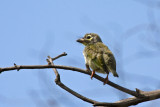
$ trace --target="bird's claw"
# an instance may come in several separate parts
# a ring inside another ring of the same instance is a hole
[[[108,73],[107,76],[104,80],[104,81],[103,85],[107,84],[109,80],[108,79]]]
[[[86,69],[87,72],[91,73],[92,71],[90,69]]]
[[[95,73],[95,71],[92,71],[91,78],[92,79]]]

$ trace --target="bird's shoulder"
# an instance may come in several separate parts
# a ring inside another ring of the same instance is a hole
[[[115,59],[113,54],[110,50],[106,45],[102,43],[99,43],[95,46],[99,46],[97,47],[98,51],[99,53],[100,51],[100,55],[103,55],[103,57],[106,63],[113,63],[111,64],[116,63]]]
[[[95,44],[95,48],[96,47],[98,52],[101,53],[105,53],[109,51],[110,51],[108,47],[104,44],[102,42],[98,42]]]

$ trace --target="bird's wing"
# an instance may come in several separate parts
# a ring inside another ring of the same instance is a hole
[[[102,43],[97,43],[97,45],[96,45],[98,50],[96,51],[100,53],[99,60],[101,61],[98,61],[102,63],[100,64],[104,64],[100,66],[103,66],[103,68],[105,71],[105,72],[109,73],[107,72],[111,72],[115,75],[117,75],[116,70],[116,62],[114,57],[112,53],[107,46]]]
[[[116,71],[116,61],[112,53],[107,46],[100,42],[97,43],[93,45],[95,46],[93,46],[89,49],[88,54],[89,56],[97,67],[98,68],[99,68],[108,74],[110,72],[112,72],[115,77],[118,77],[118,75]]]
[[[103,44],[104,45],[103,48],[104,49],[103,52],[103,56],[105,63],[106,66],[109,71],[113,73],[114,76],[118,77],[118,75],[116,71],[116,61],[112,53],[108,48],[108,47]]]
[[[103,47],[103,43],[97,43],[92,46],[91,47],[89,50],[91,51],[89,52],[88,50],[88,54],[92,60],[96,67],[102,70],[104,70],[104,73],[105,71],[108,75],[109,72],[105,63],[104,57],[103,53],[104,55],[104,49],[103,48],[109,49],[108,48],[108,47],[104,45],[106,47]]]
[[[109,66],[109,69],[116,71],[116,62],[114,57],[112,53],[110,52],[106,52],[108,53],[104,53],[103,57],[104,56],[105,63],[107,66],[108,68]]]
[[[96,68],[99,69],[97,68],[102,69],[103,69],[102,65],[105,65],[105,63],[103,59],[103,54],[100,53],[98,48],[97,45],[93,44],[93,45],[86,46],[84,52],[84,56],[85,54],[87,64],[89,64],[88,60],[89,61],[90,59],[93,64],[94,62],[95,68]],[[93,69],[95,70],[97,69]]]
[[[105,73],[106,71],[107,75],[109,72],[106,65],[103,57],[103,53],[97,53],[97,55],[95,59],[93,59],[93,60],[97,67],[98,66],[102,71],[103,69]]]

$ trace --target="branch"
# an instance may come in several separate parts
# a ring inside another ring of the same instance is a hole
[[[63,56],[66,56],[68,54],[66,53],[65,52],[61,54],[54,58],[52,58],[52,62],[53,61]]]
[[[88,102],[94,105],[95,106],[103,106],[116,107],[123,106],[135,105],[139,103],[156,99],[160,98],[160,90],[153,91],[147,92],[142,91],[138,89],[135,90],[137,91],[133,91],[131,90],[116,84],[110,81],[107,82],[107,84],[119,90],[134,96],[136,97],[133,97],[122,100],[112,103],[100,102],[87,98],[72,90],[68,87],[63,84],[60,79],[60,76],[56,68],[61,69],[76,71],[82,73],[89,75],[91,75],[91,73],[79,68],[67,66],[59,65],[54,65],[52,61],[57,59],[63,56],[64,56],[68,55],[65,53],[61,53],[63,54],[56,56],[58,57],[52,58],[49,55],[47,60],[48,64],[49,65],[16,65],[15,63],[13,67],[0,68],[0,73],[6,71],[16,70],[19,71],[21,69],[40,69],[53,68],[53,69],[55,73],[56,77],[55,81],[58,86],[59,84],[59,86],[73,95],[83,100],[84,101]],[[95,74],[94,77],[95,78],[98,80],[103,82],[104,80],[105,79]]]
[[[76,92],[71,89],[62,83],[60,79],[60,76],[56,68],[53,68],[53,70],[56,76],[55,83],[63,89],[70,93],[78,98],[79,98],[84,101],[88,102],[94,105],[101,104],[101,102],[96,101],[83,96]],[[47,60],[48,64],[49,65],[54,65],[53,60],[54,60],[61,57],[61,56],[65,56],[66,54],[67,53],[62,53],[62,54],[54,58],[51,58],[49,55]],[[115,106],[118,104],[114,103],[106,103],[105,101],[105,105],[111,106]]]
[[[98,102],[85,97],[74,91],[62,83],[60,79],[60,76],[56,68],[53,68],[53,70],[56,76],[55,83],[63,89],[75,96],[79,98],[84,101],[94,104],[98,103]],[[64,53],[54,58],[51,58],[49,55],[47,60],[48,64],[49,65],[54,65],[54,63],[52,61],[56,59],[62,57],[60,56],[64,56],[68,54]]]
[[[13,64],[17,66],[2,68],[0,68],[0,73],[6,71],[14,70],[27,69],[42,69],[51,68],[55,68],[69,70],[75,71],[89,75],[91,75],[91,73],[86,71],[87,70],[85,70],[78,68],[69,66],[57,65],[19,65]],[[144,97],[144,96],[140,94],[135,91],[133,91],[124,87],[121,86],[110,81],[108,81],[107,84],[119,90],[134,96],[137,97]],[[98,80],[103,82],[104,80],[105,79],[95,74],[93,75],[95,76],[92,76]]]
[[[118,101],[113,104],[116,104],[112,106],[117,106],[121,105],[122,107],[127,106],[135,105],[142,102],[149,101],[160,98],[160,90],[156,90],[154,91],[147,92],[141,91],[140,90],[141,94],[142,94],[146,96],[147,97],[141,98],[139,98],[133,97]],[[94,106],[108,106],[108,103],[100,103],[102,102],[94,104]]]

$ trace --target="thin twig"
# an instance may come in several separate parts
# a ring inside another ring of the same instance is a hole
[[[20,69],[21,68],[14,63],[14,65],[17,69],[18,72]]]
[[[52,62],[53,61],[63,56],[66,56],[68,54],[65,52],[61,54],[54,58],[52,58]]]

